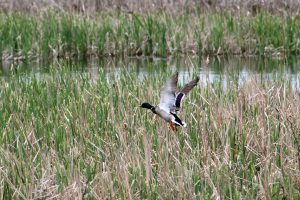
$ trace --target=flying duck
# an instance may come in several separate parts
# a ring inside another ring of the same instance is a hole
[[[159,105],[153,107],[150,103],[146,102],[142,103],[140,107],[148,109],[166,121],[170,123],[170,128],[174,131],[176,131],[176,128],[172,125],[183,127],[187,127],[186,123],[181,120],[176,114],[180,109],[183,98],[196,86],[199,80],[199,77],[191,81],[182,88],[178,90],[177,91],[178,73],[177,71],[173,76],[169,79],[161,90],[160,95],[160,101]]]

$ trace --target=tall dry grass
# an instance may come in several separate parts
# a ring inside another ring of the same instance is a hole
[[[263,81],[254,76],[243,84],[238,83],[238,75],[233,75],[227,81],[226,87],[222,84],[222,80],[203,86],[206,80],[202,80],[186,99],[180,116],[188,123],[188,127],[175,133],[169,130],[166,123],[152,114],[139,108],[140,102],[147,100],[153,104],[158,103],[159,90],[171,73],[170,71],[150,74],[141,81],[134,73],[123,70],[119,78],[107,77],[100,69],[98,78],[91,81],[88,74],[69,73],[68,70],[53,66],[48,75],[30,77],[14,76],[9,81],[1,79],[0,118],[1,135],[0,140],[0,195],[5,199],[23,199],[40,198],[77,199],[87,198],[104,199],[134,199],[138,198],[157,199],[232,199],[236,198],[249,199],[298,199],[300,195],[299,191],[300,177],[299,143],[300,124],[299,120],[300,100],[299,93],[293,90],[290,82],[283,77],[274,82]]]
[[[262,9],[268,10],[272,12],[282,13],[286,12],[299,14],[300,8],[300,4],[298,0],[291,0],[287,1],[283,0],[267,0],[263,1],[257,0],[236,1],[232,0],[218,0],[214,1],[208,0],[141,0],[78,0],[65,0],[61,1],[57,0],[2,0],[0,3],[0,9],[8,11],[35,11],[52,8],[69,11],[92,13],[96,11],[111,10],[120,9],[128,11],[152,11],[157,9],[170,11],[171,12],[177,12],[185,8],[193,9],[199,7],[203,8],[204,10],[209,9],[216,9],[220,10],[224,9],[243,10],[247,10],[252,12],[256,12]]]

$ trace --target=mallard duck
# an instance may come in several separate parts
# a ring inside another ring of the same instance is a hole
[[[160,97],[160,101],[159,105],[153,107],[150,103],[146,102],[142,103],[140,107],[148,109],[166,121],[170,123],[170,127],[174,132],[177,129],[173,126],[187,127],[186,123],[181,120],[176,114],[180,109],[181,108],[181,104],[183,99],[187,94],[190,91],[196,86],[199,80],[199,77],[198,77],[187,84],[182,88],[178,90],[177,91],[178,73],[177,71],[166,83],[162,89],[161,88]]]

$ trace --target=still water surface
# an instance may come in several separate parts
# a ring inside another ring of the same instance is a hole
[[[71,69],[71,73],[89,73],[92,79],[98,79],[99,69],[103,69],[108,77],[114,76],[118,78],[125,68],[127,72],[135,72],[140,79],[152,75],[156,72],[173,71],[179,71],[179,81],[186,82],[194,73],[200,76],[202,84],[212,83],[215,81],[221,81],[224,87],[233,77],[237,78],[239,83],[243,83],[252,77],[257,77],[261,82],[266,81],[273,82],[279,80],[289,81],[295,91],[300,91],[300,57],[290,57],[285,59],[254,57],[243,58],[241,57],[218,57],[210,58],[210,62],[207,66],[204,59],[199,57],[177,56],[179,57],[161,58],[113,58],[99,59],[77,60],[61,60],[50,63],[32,62],[18,62],[20,63],[4,62],[0,63],[0,77],[8,80],[17,71],[19,76],[28,77],[34,75],[38,75],[41,77],[49,72],[49,66],[60,67],[67,67]]]

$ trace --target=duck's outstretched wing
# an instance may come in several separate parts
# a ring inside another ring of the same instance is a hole
[[[182,101],[186,94],[190,91],[196,86],[199,81],[199,77],[197,77],[197,78],[191,81],[178,91],[176,95],[174,104],[175,106],[175,111],[179,111],[180,110]]]
[[[166,112],[168,113],[176,111],[175,110],[175,106],[174,108],[175,102],[175,95],[177,87],[178,77],[178,72],[176,72],[166,83],[162,89],[160,93],[160,102],[158,106]]]

